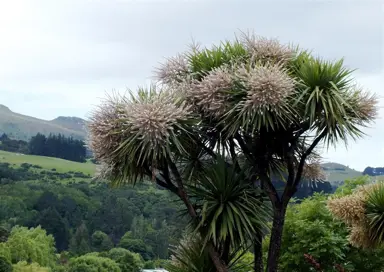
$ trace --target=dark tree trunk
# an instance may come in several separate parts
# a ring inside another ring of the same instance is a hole
[[[217,272],[229,272],[229,270],[227,266],[223,261],[219,255],[217,251],[212,244],[213,243],[208,243],[207,245],[209,254],[211,259],[213,262],[216,268]]]
[[[221,258],[224,262],[224,263],[228,265],[230,260],[230,241],[231,243],[229,236],[224,243],[223,246]]]
[[[278,263],[280,255],[281,246],[282,240],[283,228],[285,219],[286,209],[286,205],[282,204],[274,207],[273,226],[272,226],[270,242],[268,255],[267,266],[267,272],[278,272]]]
[[[257,236],[258,236],[255,242],[254,243],[254,271],[257,272],[264,272],[263,260],[262,249],[262,240],[263,238],[261,233],[258,233]]]

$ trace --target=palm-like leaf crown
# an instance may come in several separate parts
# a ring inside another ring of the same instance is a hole
[[[180,241],[178,246],[174,247],[172,251],[171,262],[165,268],[171,272],[212,272],[217,271],[206,249],[204,249],[204,240],[198,235],[194,235],[190,234]],[[240,248],[231,252],[230,257],[229,268],[231,272],[251,271],[252,267],[252,263],[241,263],[241,259],[244,255],[247,252]]]
[[[233,249],[255,240],[256,234],[268,228],[266,224],[271,215],[271,210],[261,193],[248,179],[245,173],[239,173],[234,166],[229,166],[223,157],[219,157],[214,163],[206,167],[205,171],[194,179],[195,183],[188,186],[191,197],[196,201],[196,206],[201,218],[197,229],[204,228],[204,241],[213,241],[215,245],[219,246],[226,241],[230,241]]]

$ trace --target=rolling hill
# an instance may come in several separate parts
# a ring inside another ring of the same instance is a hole
[[[327,162],[329,163],[323,163],[322,165],[323,169],[327,176],[327,180],[332,183],[338,183],[350,178],[354,178],[360,176],[362,176],[362,172],[357,171],[346,166],[341,164],[332,162]]]
[[[13,112],[7,107],[0,104],[0,134],[5,133],[11,138],[19,140],[29,140],[33,136],[39,133],[47,135],[51,133],[56,134],[62,134],[68,137],[71,136],[77,139],[84,139],[86,135],[85,127],[86,121],[80,118],[74,117],[59,117],[50,121],[40,119],[28,116]]]

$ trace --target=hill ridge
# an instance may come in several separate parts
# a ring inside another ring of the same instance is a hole
[[[30,116],[14,112],[4,105],[0,104],[0,134],[4,133],[8,135],[9,137],[20,140],[29,140],[33,136],[39,133],[47,135],[51,133],[56,134],[62,134],[68,137],[70,136],[77,139],[84,139],[86,135],[86,122],[84,119],[77,117],[70,117],[60,116],[52,120],[45,120]]]

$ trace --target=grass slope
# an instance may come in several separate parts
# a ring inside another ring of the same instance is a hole
[[[46,135],[53,134],[62,134],[66,136],[71,136],[78,139],[84,139],[86,135],[85,129],[84,127],[85,121],[79,118],[69,117],[60,117],[54,120],[50,121],[43,120],[36,118],[12,112],[10,109],[3,105],[0,105],[0,133],[6,133],[11,138],[22,140],[28,140],[37,133],[41,133]]]
[[[322,164],[322,166],[328,177],[328,181],[332,183],[335,182],[339,182],[343,181],[347,179],[358,177],[358,176],[362,176],[362,172],[357,171],[346,166],[341,164],[335,163],[329,162],[331,163],[326,163]]]
[[[85,174],[88,174],[92,176],[95,172],[96,168],[95,164],[89,162],[85,163],[80,163],[56,158],[40,156],[30,155],[26,155],[15,153],[8,152],[4,151],[0,151],[0,162],[5,163],[9,163],[13,165],[19,166],[24,163],[32,164],[41,166],[44,170],[50,170],[55,168],[57,172],[64,173],[71,171],[76,172],[81,172]]]

